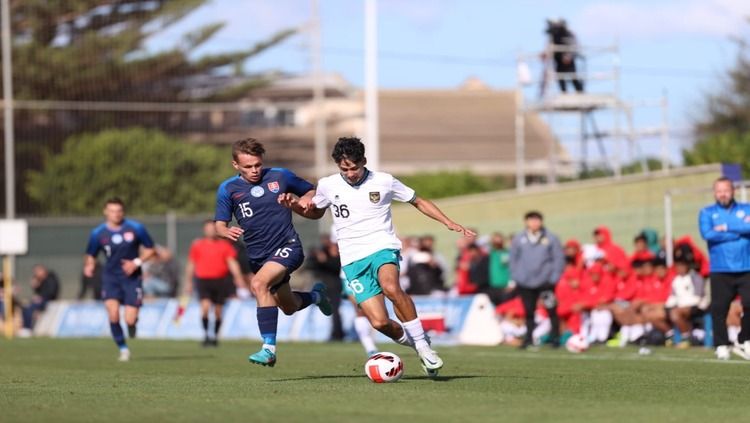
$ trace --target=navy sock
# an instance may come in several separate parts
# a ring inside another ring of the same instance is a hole
[[[207,336],[208,336],[208,332],[209,320],[207,317],[203,317],[205,318],[202,318],[202,326],[206,335]]]
[[[110,328],[113,339],[120,349],[127,348],[126,344],[123,330],[119,322],[115,323],[110,323]]]
[[[278,308],[274,306],[269,307],[257,307],[257,319],[259,328],[264,344],[271,345],[276,345],[276,339],[278,319]]]
[[[293,293],[297,295],[300,299],[301,300],[301,304],[297,310],[301,310],[309,306],[314,303],[315,303],[315,298],[311,292],[302,292],[294,291]]]
[[[222,323],[222,319],[220,318],[216,318],[215,320],[215,324],[214,337],[217,338],[220,331],[220,328]]]

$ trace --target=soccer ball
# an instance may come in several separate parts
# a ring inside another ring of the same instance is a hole
[[[365,365],[365,372],[369,379],[376,383],[396,382],[403,376],[403,363],[399,356],[393,353],[387,352],[382,352],[375,354],[368,359]]]
[[[579,334],[575,334],[568,338],[565,345],[567,350],[572,353],[579,353],[583,352],[588,349],[589,345],[587,341],[583,336]]]

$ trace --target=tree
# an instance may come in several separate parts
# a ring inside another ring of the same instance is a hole
[[[100,210],[105,199],[114,196],[122,197],[131,212],[137,214],[163,213],[172,210],[188,213],[209,213],[214,207],[216,190],[220,183],[232,174],[230,163],[231,154],[228,148],[187,143],[168,136],[158,130],[136,128],[124,130],[113,129],[94,134],[74,136],[67,140],[60,154],[54,155],[46,153],[44,170],[29,172],[28,193],[50,214],[60,215],[71,214],[94,214]]]
[[[746,175],[750,173],[750,40],[741,40],[736,40],[738,48],[737,57],[734,65],[728,71],[721,87],[717,92],[707,95],[704,101],[703,114],[696,122],[694,127],[697,138],[697,142],[690,148],[683,150],[683,156],[686,164],[692,165],[721,162],[741,164]]]
[[[268,78],[239,75],[231,83],[209,90],[198,91],[185,89],[195,77],[241,72],[243,62],[289,38],[295,30],[283,30],[245,50],[201,55],[196,50],[207,43],[223,27],[223,23],[213,23],[191,30],[172,46],[156,52],[145,49],[145,43],[204,4],[209,0],[10,0],[13,41],[13,75],[15,100],[49,100],[115,102],[161,102],[230,101],[245,95],[250,89],[268,83]],[[19,213],[42,212],[41,205],[30,203],[22,184],[28,171],[40,168],[45,153],[58,151],[68,136],[116,127],[142,126],[163,129],[175,134],[190,129],[189,113],[156,113],[145,111],[119,112],[68,110],[43,110],[17,109],[15,118],[16,140],[18,146],[17,187]]]

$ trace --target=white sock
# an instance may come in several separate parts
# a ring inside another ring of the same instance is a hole
[[[736,343],[738,340],[738,336],[741,329],[739,326],[729,326],[728,329],[728,338],[731,343]]]
[[[424,330],[421,322],[418,318],[408,322],[404,322],[403,325],[405,332],[412,340],[416,349],[422,349],[420,348],[430,347],[426,340]]]
[[[265,344],[265,342],[262,346],[262,349],[267,349],[273,353],[275,354],[276,350],[276,345]]]
[[[641,324],[636,324],[638,325],[632,325],[631,328],[630,337],[629,341],[635,341],[639,338],[644,335],[645,331],[645,327]]]
[[[611,312],[608,310],[593,310],[590,315],[591,319],[591,328],[593,337],[595,341],[602,342],[607,340],[613,319]]]
[[[626,346],[628,342],[630,337],[631,327],[630,325],[623,325],[620,331],[620,335],[619,346],[622,347]]]
[[[371,333],[371,326],[367,317],[361,316],[357,316],[354,321],[354,326],[355,330],[358,335],[360,341],[366,352],[369,353],[377,350],[374,340]]]

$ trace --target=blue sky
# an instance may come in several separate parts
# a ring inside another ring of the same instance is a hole
[[[669,95],[673,143],[670,155],[677,161],[680,148],[690,141],[688,130],[694,118],[699,117],[702,95],[719,87],[718,79],[733,62],[737,50],[731,37],[749,36],[750,26],[744,17],[750,16],[750,0],[681,0],[641,1],[570,0],[564,1],[540,0],[517,1],[501,0],[423,0],[419,1],[379,0],[379,81],[382,88],[454,88],[470,76],[476,76],[495,88],[515,87],[515,56],[520,51],[530,52],[541,49],[546,41],[543,32],[545,18],[565,17],[583,45],[605,45],[618,41],[621,52],[622,80],[621,94],[625,100],[655,99],[665,92]],[[213,0],[159,37],[155,45],[166,45],[179,39],[179,35],[201,24],[224,20],[226,26],[202,51],[218,51],[244,48],[284,28],[303,26],[310,16],[310,2],[303,0]],[[359,87],[363,83],[364,2],[360,0],[320,0],[323,41],[323,66],[326,71],[339,73]],[[247,63],[246,68],[251,71],[274,69],[303,73],[309,70],[308,42],[304,33]],[[661,111],[643,109],[636,114],[636,126],[652,126],[658,123]],[[639,147],[650,154],[659,151],[653,140],[642,140]],[[571,126],[556,119],[555,126]],[[574,152],[576,145],[567,145]]]

